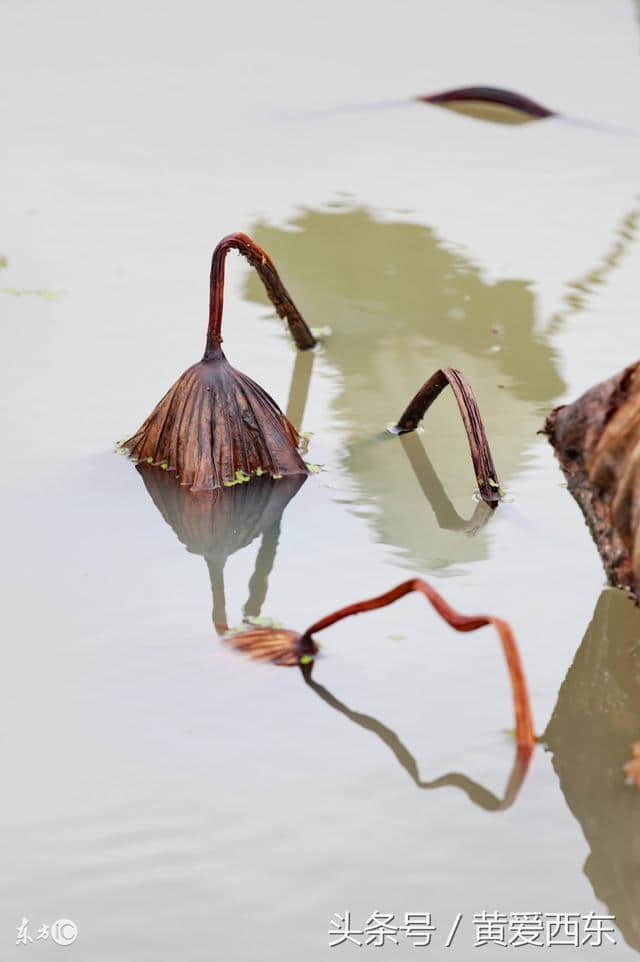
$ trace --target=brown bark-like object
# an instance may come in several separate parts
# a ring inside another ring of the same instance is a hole
[[[632,745],[632,758],[626,762],[623,768],[626,778],[630,783],[634,783],[640,789],[640,742],[634,742]]]
[[[275,477],[309,473],[298,451],[300,439],[296,430],[267,392],[247,376],[232,368],[221,349],[225,259],[229,250],[237,249],[258,272],[279,315],[287,320],[294,340],[300,349],[312,348],[316,342],[281,281],[271,259],[247,235],[236,233],[225,237],[214,250],[211,267],[209,323],[204,356],[201,361],[185,371],[156,407],[138,431],[120,445],[132,459],[174,472],[179,482],[194,491],[211,491],[265,474]]]
[[[554,448],[571,493],[581,509],[601,557],[610,584],[625,589],[640,603],[640,362],[636,362],[606,381],[596,385],[571,404],[555,408],[546,420],[544,430]]]
[[[425,383],[413,398],[392,430],[393,433],[402,434],[415,429],[430,406],[446,386],[450,385],[455,396],[465,428],[479,491],[482,498],[492,508],[496,507],[500,499],[499,483],[478,405],[470,385],[459,370],[451,368],[444,368],[436,371]]]
[[[516,726],[516,738],[519,749],[530,752],[535,744],[533,723],[525,678],[516,642],[509,624],[501,619],[487,615],[464,616],[451,608],[438,592],[422,579],[416,578],[404,582],[384,594],[347,606],[315,622],[302,635],[290,630],[277,628],[259,628],[230,635],[227,639],[230,644],[256,660],[272,661],[278,664],[290,666],[310,663],[319,649],[312,636],[346,617],[388,606],[411,592],[418,592],[424,595],[440,616],[457,631],[468,632],[490,624],[496,629],[502,645],[511,682]]]

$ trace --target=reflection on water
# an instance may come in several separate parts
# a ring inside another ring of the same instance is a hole
[[[288,503],[296,494],[306,479],[305,475],[288,476],[277,480],[267,477],[256,478],[249,482],[205,494],[197,494],[178,484],[167,472],[142,466],[137,466],[148,492],[162,516],[188,551],[203,556],[209,569],[213,600],[212,620],[218,633],[223,634],[228,629],[224,585],[224,568],[228,558],[260,536],[262,540],[249,586],[249,596],[243,610],[244,618],[258,617],[268,589],[268,580],[274,563],[280,532],[282,515]]]
[[[367,209],[333,210],[302,212],[286,230],[258,223],[250,231],[260,245],[269,250],[287,277],[312,324],[331,326],[333,332],[321,350],[335,370],[338,391],[332,404],[337,424],[347,437],[343,462],[360,488],[353,502],[375,507],[373,523],[382,542],[398,546],[411,566],[431,569],[487,556],[484,534],[469,539],[463,528],[443,535],[425,510],[422,489],[402,452],[399,438],[383,442],[379,435],[387,423],[396,420],[420,385],[441,365],[462,369],[476,393],[501,479],[507,484],[523,466],[523,453],[540,427],[542,411],[564,389],[554,352],[544,336],[535,331],[535,299],[526,280],[485,281],[479,267],[447,245],[432,230],[421,225],[377,220]],[[460,515],[468,513],[475,482],[454,398],[441,398],[430,411],[422,437],[429,456]],[[264,296],[253,276],[247,279],[247,297],[264,304]]]
[[[468,520],[460,516],[453,505],[439,477],[436,473],[418,434],[414,432],[399,436],[400,443],[424,495],[434,513],[437,522],[441,530],[462,530],[475,535],[493,515],[493,509],[483,500],[478,500],[472,515]]]
[[[299,432],[302,427],[304,414],[310,385],[314,359],[314,351],[297,351],[286,408],[286,416]]]
[[[530,759],[530,755],[516,750],[514,763],[502,798],[497,797],[483,786],[461,773],[453,772],[445,774],[435,779],[427,781],[421,779],[415,758],[394,732],[379,721],[371,716],[354,711],[340,701],[323,686],[312,679],[313,662],[302,668],[302,673],[308,686],[327,704],[357,725],[375,734],[392,752],[401,766],[405,769],[417,787],[429,790],[444,787],[454,787],[463,791],[474,804],[488,811],[503,811],[512,805],[524,780]]]
[[[553,755],[553,763],[569,808],[579,821],[590,849],[584,868],[596,894],[616,917],[617,924],[629,945],[640,950],[640,798],[637,789],[624,785],[623,765],[630,755],[630,744],[640,737],[640,612],[621,590],[607,588],[600,596],[593,618],[560,691],[554,712],[543,738]]]
[[[596,266],[591,269],[581,277],[567,283],[568,292],[563,297],[563,309],[551,317],[547,330],[550,335],[562,325],[571,315],[583,311],[588,305],[589,298],[606,282],[610,273],[618,267],[623,257],[637,237],[638,226],[640,219],[640,209],[636,207],[624,217],[616,231],[613,242]]]

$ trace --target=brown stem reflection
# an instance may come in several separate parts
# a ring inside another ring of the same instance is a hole
[[[296,353],[295,361],[286,408],[286,416],[298,431],[301,429],[309,391],[314,359],[314,353],[310,351],[300,352]]]
[[[464,792],[472,803],[488,811],[494,812],[503,811],[510,807],[515,800],[526,776],[532,752],[516,748],[514,762],[502,798],[498,797],[478,783],[462,773],[455,772],[447,773],[433,780],[422,780],[414,757],[395,732],[373,717],[353,710],[334,696],[331,692],[312,678],[313,662],[301,666],[302,674],[307,685],[329,706],[342,714],[355,724],[374,734],[387,746],[418,788],[426,790],[431,790],[446,787],[456,788]]]
[[[281,521],[279,517],[271,526],[264,531],[260,547],[257,555],[253,574],[249,583],[249,595],[243,609],[244,618],[255,618],[259,616],[268,591],[268,581],[274,563],[281,531]]]
[[[473,535],[483,527],[493,515],[493,509],[482,500],[478,501],[470,519],[466,520],[458,514],[429,458],[419,437],[414,432],[399,436],[400,443],[426,499],[430,505],[440,528],[446,530],[461,530]]]
[[[629,945],[640,951],[640,798],[635,787],[625,785],[623,767],[631,752],[631,743],[640,738],[640,611],[622,590],[607,587],[600,596],[592,620],[560,690],[552,717],[542,738],[552,755],[552,761],[568,806],[580,824],[590,851],[583,868],[597,896],[616,917],[616,925]]]

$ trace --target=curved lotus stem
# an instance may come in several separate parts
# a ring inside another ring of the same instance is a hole
[[[524,751],[531,751],[535,743],[533,723],[526,683],[517,646],[509,624],[501,619],[486,615],[465,616],[457,612],[424,580],[416,578],[404,582],[384,594],[347,606],[313,623],[303,634],[299,640],[300,651],[310,650],[314,634],[350,616],[384,607],[413,592],[418,592],[424,595],[442,618],[457,631],[467,632],[492,624],[499,636],[507,663],[512,689],[516,727],[517,746]]]
[[[207,359],[219,352],[222,341],[221,331],[224,288],[224,269],[226,254],[232,249],[238,250],[257,271],[279,316],[287,321],[293,338],[298,348],[304,350],[314,347],[317,342],[295,305],[283,284],[273,263],[267,254],[246,234],[238,232],[224,237],[218,244],[213,252],[210,277],[210,299],[209,322],[204,359]]]
[[[544,118],[556,116],[555,112],[532,100],[515,92],[500,88],[480,86],[474,86],[446,91],[431,95],[423,95],[416,98],[421,101],[436,104],[445,104],[463,101],[477,101],[509,107],[534,117]]]
[[[479,491],[482,499],[494,509],[500,501],[499,483],[478,405],[470,385],[459,370],[451,368],[444,368],[436,371],[423,385],[409,404],[393,429],[392,433],[401,434],[414,430],[430,406],[446,386],[450,385],[456,398],[467,436]]]

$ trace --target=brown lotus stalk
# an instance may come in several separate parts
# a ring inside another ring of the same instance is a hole
[[[479,408],[471,387],[461,372],[452,368],[444,368],[436,371],[423,385],[409,404],[395,426],[391,429],[392,433],[401,434],[415,430],[428,409],[445,387],[449,385],[454,393],[467,435],[472,460],[479,492],[482,498],[490,507],[495,508],[499,502],[501,494],[500,487]]]
[[[579,505],[598,549],[610,584],[626,589],[640,604],[640,362],[636,362],[606,381],[596,385],[571,404],[555,408],[547,418],[544,430],[553,446],[571,493]]]
[[[245,234],[235,233],[224,238],[214,250],[211,267],[209,322],[204,356],[201,361],[184,372],[135,434],[120,445],[132,459],[173,472],[180,483],[195,491],[209,491],[239,483],[264,474],[276,477],[309,473],[298,449],[301,438],[273,399],[253,380],[231,367],[221,349],[225,259],[229,250],[237,249],[257,271],[278,314],[287,320],[294,341],[301,350],[313,347],[316,341],[289,295],[268,255]]]
[[[256,660],[269,661],[286,666],[305,665],[312,662],[319,649],[313,638],[315,634],[350,616],[388,606],[409,593],[418,592],[424,595],[440,616],[455,630],[463,632],[473,631],[487,625],[492,625],[497,631],[504,653],[511,682],[516,726],[516,738],[519,749],[530,753],[535,743],[534,728],[525,678],[516,642],[509,624],[501,619],[486,615],[465,616],[452,609],[438,592],[422,579],[416,578],[402,583],[384,594],[347,606],[315,622],[301,634],[287,629],[275,628],[257,628],[229,635],[226,640],[233,646]]]

